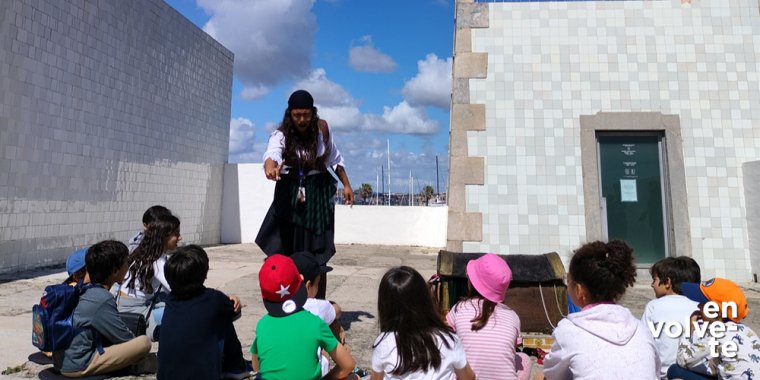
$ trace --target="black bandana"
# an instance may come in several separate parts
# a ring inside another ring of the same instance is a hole
[[[312,109],[314,102],[313,97],[307,91],[303,90],[298,90],[292,93],[288,101],[288,107],[291,109]]]

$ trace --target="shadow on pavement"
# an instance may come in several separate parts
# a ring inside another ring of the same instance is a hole
[[[340,321],[341,325],[345,331],[349,331],[353,322],[358,322],[362,321],[361,317],[366,317],[370,319],[374,319],[376,317],[372,314],[364,311],[342,311],[342,313]]]
[[[65,267],[62,263],[58,265],[43,267],[25,271],[20,272],[4,273],[0,274],[0,284],[6,283],[14,281],[21,280],[31,279],[39,277],[63,272],[61,282],[66,279]]]

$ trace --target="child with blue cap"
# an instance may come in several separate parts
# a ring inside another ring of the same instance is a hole
[[[66,260],[66,269],[69,276],[65,282],[74,285],[79,282],[88,283],[89,279],[85,264],[85,257],[89,247],[83,247],[71,253]]]

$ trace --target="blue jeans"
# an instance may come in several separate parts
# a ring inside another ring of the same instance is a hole
[[[713,377],[703,374],[691,371],[685,368],[681,367],[677,364],[672,364],[669,368],[667,372],[667,378],[670,379],[696,380],[714,380],[718,377]]]

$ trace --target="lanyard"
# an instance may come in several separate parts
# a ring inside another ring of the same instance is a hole
[[[297,196],[298,201],[302,203],[306,202],[305,193],[305,189],[304,182],[305,176],[303,164],[301,159],[302,157],[300,150],[298,153],[298,170],[299,186]]]

